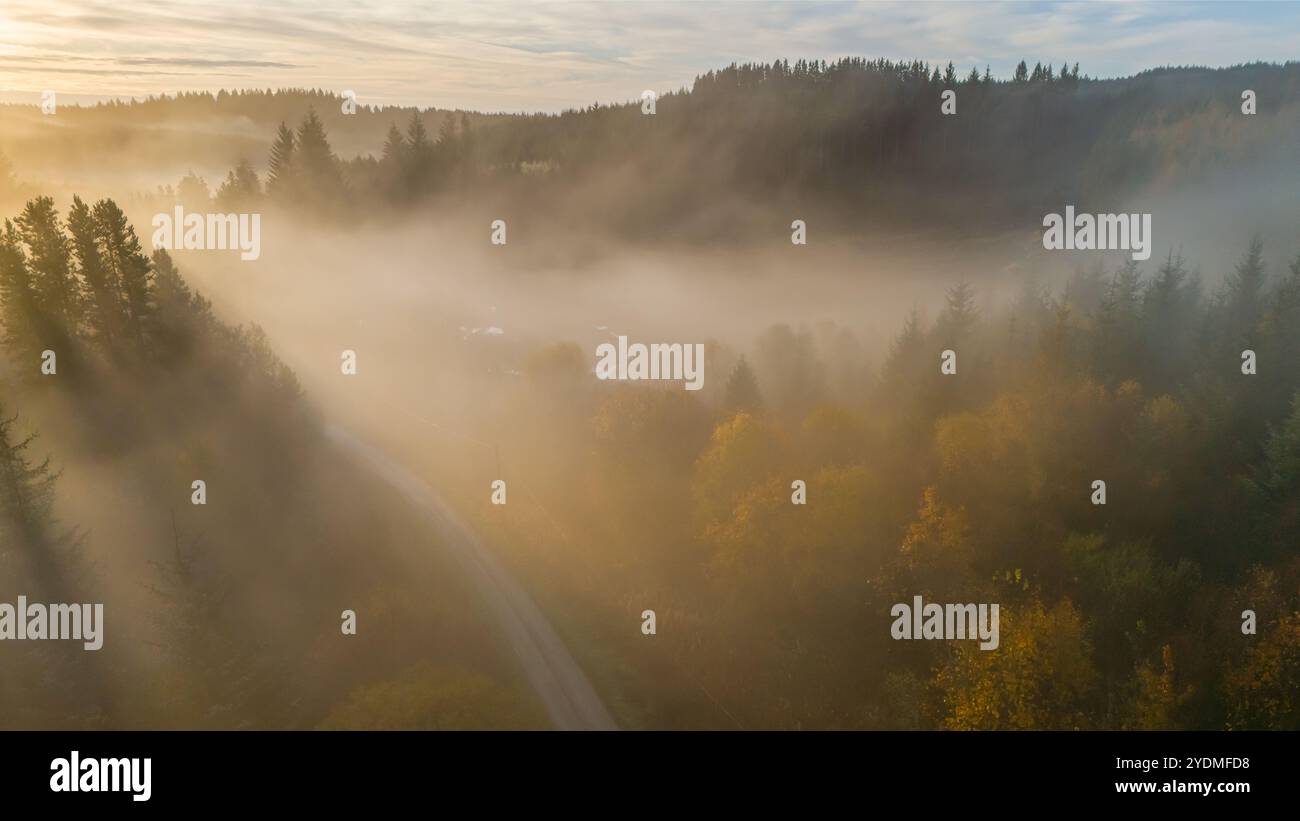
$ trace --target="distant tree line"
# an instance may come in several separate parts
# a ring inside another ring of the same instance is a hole
[[[968,226],[1038,217],[1063,203],[1109,205],[1147,184],[1155,174],[1179,173],[1189,178],[1242,161],[1287,160],[1289,153],[1281,133],[1262,154],[1243,155],[1238,144],[1223,144],[1216,122],[1239,117],[1240,92],[1248,86],[1269,102],[1269,112],[1300,93],[1300,65],[1252,65],[1223,69],[1162,69],[1119,80],[1090,80],[1075,63],[1020,63],[1007,81],[975,66],[963,76],[954,64],[844,58],[737,64],[698,76],[690,89],[663,94],[653,115],[643,114],[638,102],[594,106],[555,114],[490,117],[445,114],[434,136],[419,113],[389,122],[382,150],[334,160],[325,127],[310,107],[296,131],[282,125],[267,156],[266,195],[310,207],[338,200],[341,178],[352,217],[434,196],[456,205],[498,188],[580,213],[594,222],[630,235],[649,218],[669,230],[687,223],[721,192],[760,203],[827,204],[827,214],[850,225],[864,217]],[[244,197],[257,189],[251,165],[234,169],[221,188]],[[941,114],[940,93],[955,90],[957,114]],[[282,181],[296,148],[298,183]],[[1263,116],[1256,126],[1275,132],[1284,122]],[[1165,137],[1135,144],[1137,131]]]

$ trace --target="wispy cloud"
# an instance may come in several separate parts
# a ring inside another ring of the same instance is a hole
[[[1093,76],[1117,76],[1168,63],[1216,65],[1292,58],[1300,30],[1300,6],[1274,3],[1084,3],[562,2],[345,2],[341,0],[231,0],[218,4],[196,0],[85,0],[7,0],[0,10],[0,92],[32,95],[47,87],[73,95],[129,96],[224,87],[312,87],[356,90],[363,102],[502,110],[554,110],[601,101],[632,100],[644,89],[669,90],[687,85],[698,73],[736,61],[861,56],[955,62],[963,69],[987,65],[1005,76],[1019,60],[1080,63]]]

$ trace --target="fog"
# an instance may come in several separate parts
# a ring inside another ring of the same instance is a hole
[[[1289,382],[1240,399],[1214,370],[1248,343],[1279,360],[1289,354],[1286,273],[1297,252],[1291,148],[1229,152],[1222,163],[1199,162],[1167,133],[1162,163],[1139,150],[1110,164],[1143,172],[1099,186],[1038,156],[1050,179],[1035,179],[1009,146],[963,176],[968,160],[888,148],[771,154],[773,186],[718,183],[751,172],[735,159],[765,127],[661,136],[648,154],[624,148],[617,125],[636,113],[612,107],[551,122],[424,111],[410,126],[431,130],[424,167],[384,141],[386,128],[412,111],[372,111],[352,122],[322,103],[331,142],[313,136],[310,94],[253,111],[189,117],[166,106],[84,110],[48,122],[22,106],[0,126],[13,177],[0,173],[0,208],[26,218],[5,237],[6,296],[45,252],[29,200],[47,195],[73,238],[73,197],[116,200],[149,255],[155,213],[255,211],[261,218],[259,257],[244,262],[235,250],[176,250],[149,263],[156,320],[129,336],[101,316],[82,243],[71,242],[63,268],[83,276],[84,303],[62,338],[7,295],[10,355],[0,365],[3,410],[18,415],[5,448],[41,433],[26,458],[58,470],[54,521],[83,535],[66,560],[108,605],[111,633],[102,699],[92,720],[112,726],[410,726],[453,726],[820,727],[969,726],[934,705],[965,697],[982,664],[965,655],[895,648],[877,622],[889,603],[924,588],[964,601],[1004,595],[1008,629],[1059,631],[1057,646],[1105,648],[1083,660],[1119,682],[1156,663],[1162,643],[1135,649],[1077,614],[1118,612],[1087,580],[1090,538],[1124,537],[1106,553],[1148,568],[1166,610],[1132,608],[1184,654],[1181,606],[1226,607],[1257,581],[1246,568],[1283,563],[1257,542],[1232,553],[1189,537],[1178,500],[1205,491],[1191,476],[1255,476],[1268,434],[1289,412]],[[635,342],[705,345],[704,390],[605,384],[593,375],[597,346],[623,335]],[[1041,217],[1066,207],[1152,215],[1151,255],[1127,281],[1128,251],[1047,251]],[[1098,525],[1073,491],[1099,462],[1155,501],[1116,499],[1114,524]],[[299,123],[298,139],[321,152],[277,190],[264,160],[279,122]],[[1099,689],[1037,714],[1034,726],[1105,726],[1114,714]],[[789,518],[792,477],[831,501],[801,521]],[[571,679],[590,709],[562,716],[546,681]],[[652,604],[671,629],[647,652],[636,621]],[[255,197],[217,188],[242,159],[257,175]],[[569,166],[528,153],[590,137],[599,134]],[[1252,237],[1263,240],[1262,283],[1240,296]],[[339,643],[339,612],[359,612],[368,642]],[[41,380],[32,364],[49,348],[63,356],[59,380]],[[1181,258],[1166,306],[1153,282],[1170,256]],[[892,175],[871,193],[833,166]],[[1205,597],[1185,595],[1186,561],[1205,569]],[[939,376],[940,352],[960,351],[960,379]],[[1008,567],[1035,579],[1010,594],[996,584]],[[1229,708],[1198,702],[1192,727]],[[193,478],[207,480],[212,504],[192,502]],[[183,193],[185,174],[203,176],[208,192]],[[791,242],[793,221],[806,222],[806,245]],[[13,551],[36,568],[40,550]],[[1236,416],[1218,408],[1257,401]]]

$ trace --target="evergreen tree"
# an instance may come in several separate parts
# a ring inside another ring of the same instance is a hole
[[[884,366],[884,377],[890,384],[898,384],[906,380],[918,361],[924,341],[924,336],[921,326],[919,313],[915,306],[906,317],[902,328],[891,344],[890,352]]]
[[[327,205],[337,205],[343,192],[343,183],[339,163],[330,146],[323,125],[313,109],[309,109],[297,132],[297,145],[295,158],[302,193],[310,197],[312,202]]]
[[[212,325],[213,319],[209,302],[191,290],[178,271],[170,254],[164,249],[158,249],[151,255],[155,312],[152,337],[156,354],[164,364],[184,363],[190,359],[200,339]]]
[[[293,189],[295,166],[296,139],[294,132],[282,121],[271,149],[268,171],[267,190],[268,195],[282,197],[288,195]]]
[[[1262,239],[1254,235],[1245,254],[1226,281],[1222,297],[1226,311],[1225,344],[1232,348],[1241,345],[1249,347],[1261,314],[1265,274]]]
[[[38,296],[17,229],[10,220],[6,220],[0,239],[0,320],[3,326],[3,335],[0,339],[12,352],[16,358],[31,365],[45,348],[42,338],[46,329],[42,316]]]
[[[1140,345],[1141,272],[1136,262],[1130,260],[1113,273],[1101,300],[1096,316],[1091,356],[1095,373],[1105,381],[1117,383],[1135,375],[1132,352]]]
[[[206,212],[210,209],[212,197],[205,179],[190,171],[180,181],[176,189],[176,200],[188,211]]]
[[[17,439],[12,428],[17,419],[0,403],[0,576],[35,599],[66,602],[83,601],[84,573],[76,561],[82,540],[76,529],[61,527],[54,513],[56,475],[48,458],[34,463],[27,454],[36,434]],[[53,643],[41,642],[6,665],[4,695],[8,696],[4,715],[0,715],[0,726],[24,726],[44,729],[82,727],[104,713],[109,699],[96,653],[84,653],[80,647],[59,648]]]
[[[148,328],[154,309],[151,299],[152,275],[149,260],[144,254],[134,229],[128,222],[125,215],[112,199],[104,199],[94,205],[93,212],[97,236],[107,270],[111,272],[110,279],[119,284],[121,302],[125,310],[125,333],[141,354],[145,351]]]
[[[1189,279],[1181,256],[1175,256],[1171,251],[1144,292],[1142,298],[1142,317],[1143,349],[1147,357],[1142,382],[1156,388],[1169,388],[1179,372],[1179,364],[1190,355],[1195,321],[1194,313],[1197,295]]]
[[[17,440],[11,431],[17,416],[7,416],[4,408],[0,406],[0,544],[15,548],[24,559],[42,594],[51,597],[67,593],[60,565],[80,543],[80,536],[74,531],[60,531],[53,511],[55,487],[58,476],[51,468],[49,458],[35,464],[27,457],[27,451],[36,438],[35,433]]]
[[[261,183],[256,172],[247,161],[241,160],[235,168],[230,172],[216,193],[216,202],[219,207],[234,211],[243,209],[256,203],[262,193]]]
[[[978,312],[975,303],[975,296],[973,286],[963,280],[946,291],[944,309],[940,315],[937,327],[941,342],[948,346],[954,345],[958,341],[965,338],[977,319]]]
[[[409,166],[407,141],[394,122],[390,124],[379,164],[380,184],[389,196],[402,197],[409,193],[409,180],[404,176]]]
[[[387,134],[381,158],[381,162],[385,167],[394,166],[400,167],[405,162],[406,146],[406,140],[398,129],[395,123],[391,123]]]
[[[729,412],[748,411],[756,411],[761,408],[762,402],[755,374],[743,354],[730,375],[726,384],[723,403],[723,408]]]
[[[27,247],[27,263],[32,273],[32,284],[42,313],[55,324],[63,336],[71,338],[81,321],[81,289],[72,269],[70,247],[51,197],[38,197],[29,202],[15,221],[18,236]]]
[[[477,145],[474,133],[467,113],[462,111],[459,116],[458,131],[456,141],[456,153],[455,160],[457,167],[460,171],[462,183],[473,179],[477,172]]]
[[[106,264],[99,243],[99,230],[91,210],[80,197],[74,196],[68,219],[68,228],[71,235],[71,246],[81,278],[87,323],[95,337],[106,351],[114,352],[126,326],[126,313],[121,282],[117,279],[117,271]]]
[[[434,151],[418,109],[413,114],[406,133],[406,177],[414,192],[423,192],[430,185],[433,171]]]

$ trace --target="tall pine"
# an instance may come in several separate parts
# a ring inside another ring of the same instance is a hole
[[[276,138],[272,146],[269,161],[267,188],[268,195],[279,197],[287,196],[292,192],[294,175],[294,163],[296,147],[296,137],[292,130],[283,121],[279,127]]]

